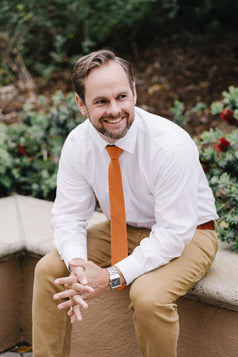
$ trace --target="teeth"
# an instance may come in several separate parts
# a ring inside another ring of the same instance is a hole
[[[120,121],[122,119],[120,118],[116,119],[107,119],[107,122],[112,123],[116,123]]]

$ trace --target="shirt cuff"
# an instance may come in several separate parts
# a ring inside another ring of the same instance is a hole
[[[126,285],[128,285],[132,282],[137,278],[145,273],[145,272],[142,266],[133,255],[132,253],[131,255],[127,257],[121,261],[115,264],[115,265],[120,271],[124,277],[126,282]]]
[[[64,261],[69,271],[69,261],[76,258],[81,258],[85,260],[87,260],[87,255],[86,251],[77,245],[71,245],[68,247],[64,248],[64,251],[61,257]]]

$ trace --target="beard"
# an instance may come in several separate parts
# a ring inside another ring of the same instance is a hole
[[[126,135],[127,132],[131,126],[134,120],[134,113],[131,114],[131,116],[127,113],[124,112],[119,114],[115,116],[103,116],[100,120],[101,126],[97,126],[92,123],[92,120],[91,122],[97,131],[104,136],[112,140],[118,140]],[[116,120],[122,117],[126,117],[126,124],[124,128],[123,128],[119,131],[114,132],[109,130],[105,128],[104,123],[104,121],[109,120]]]

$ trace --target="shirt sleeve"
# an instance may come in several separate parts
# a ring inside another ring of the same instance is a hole
[[[153,166],[154,167],[153,174],[154,190],[153,194],[155,205],[155,216],[156,222],[153,226],[149,237],[145,238],[141,241],[140,245],[135,248],[131,255],[115,265],[119,268],[128,284],[141,275],[146,273],[168,263],[172,259],[181,255],[186,245],[191,241],[196,229],[198,212],[198,191],[201,169],[199,161],[199,156],[195,145],[191,140],[191,143],[181,144],[176,145],[162,155],[155,155]]]
[[[95,208],[95,197],[93,191],[90,186],[83,177],[80,172],[80,167],[77,156],[74,154],[73,145],[68,139],[63,148],[59,164],[59,168],[57,178],[57,192],[52,211],[52,218],[51,223],[54,233],[54,244],[58,250],[67,267],[70,260],[74,258],[80,258],[87,259],[87,235],[86,231],[87,221],[91,218]]]

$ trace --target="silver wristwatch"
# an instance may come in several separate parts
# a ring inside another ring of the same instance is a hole
[[[121,279],[119,274],[116,268],[114,266],[112,267],[107,268],[107,269],[109,273],[109,284],[111,287],[111,289],[114,289],[119,287],[123,284],[121,284]]]

